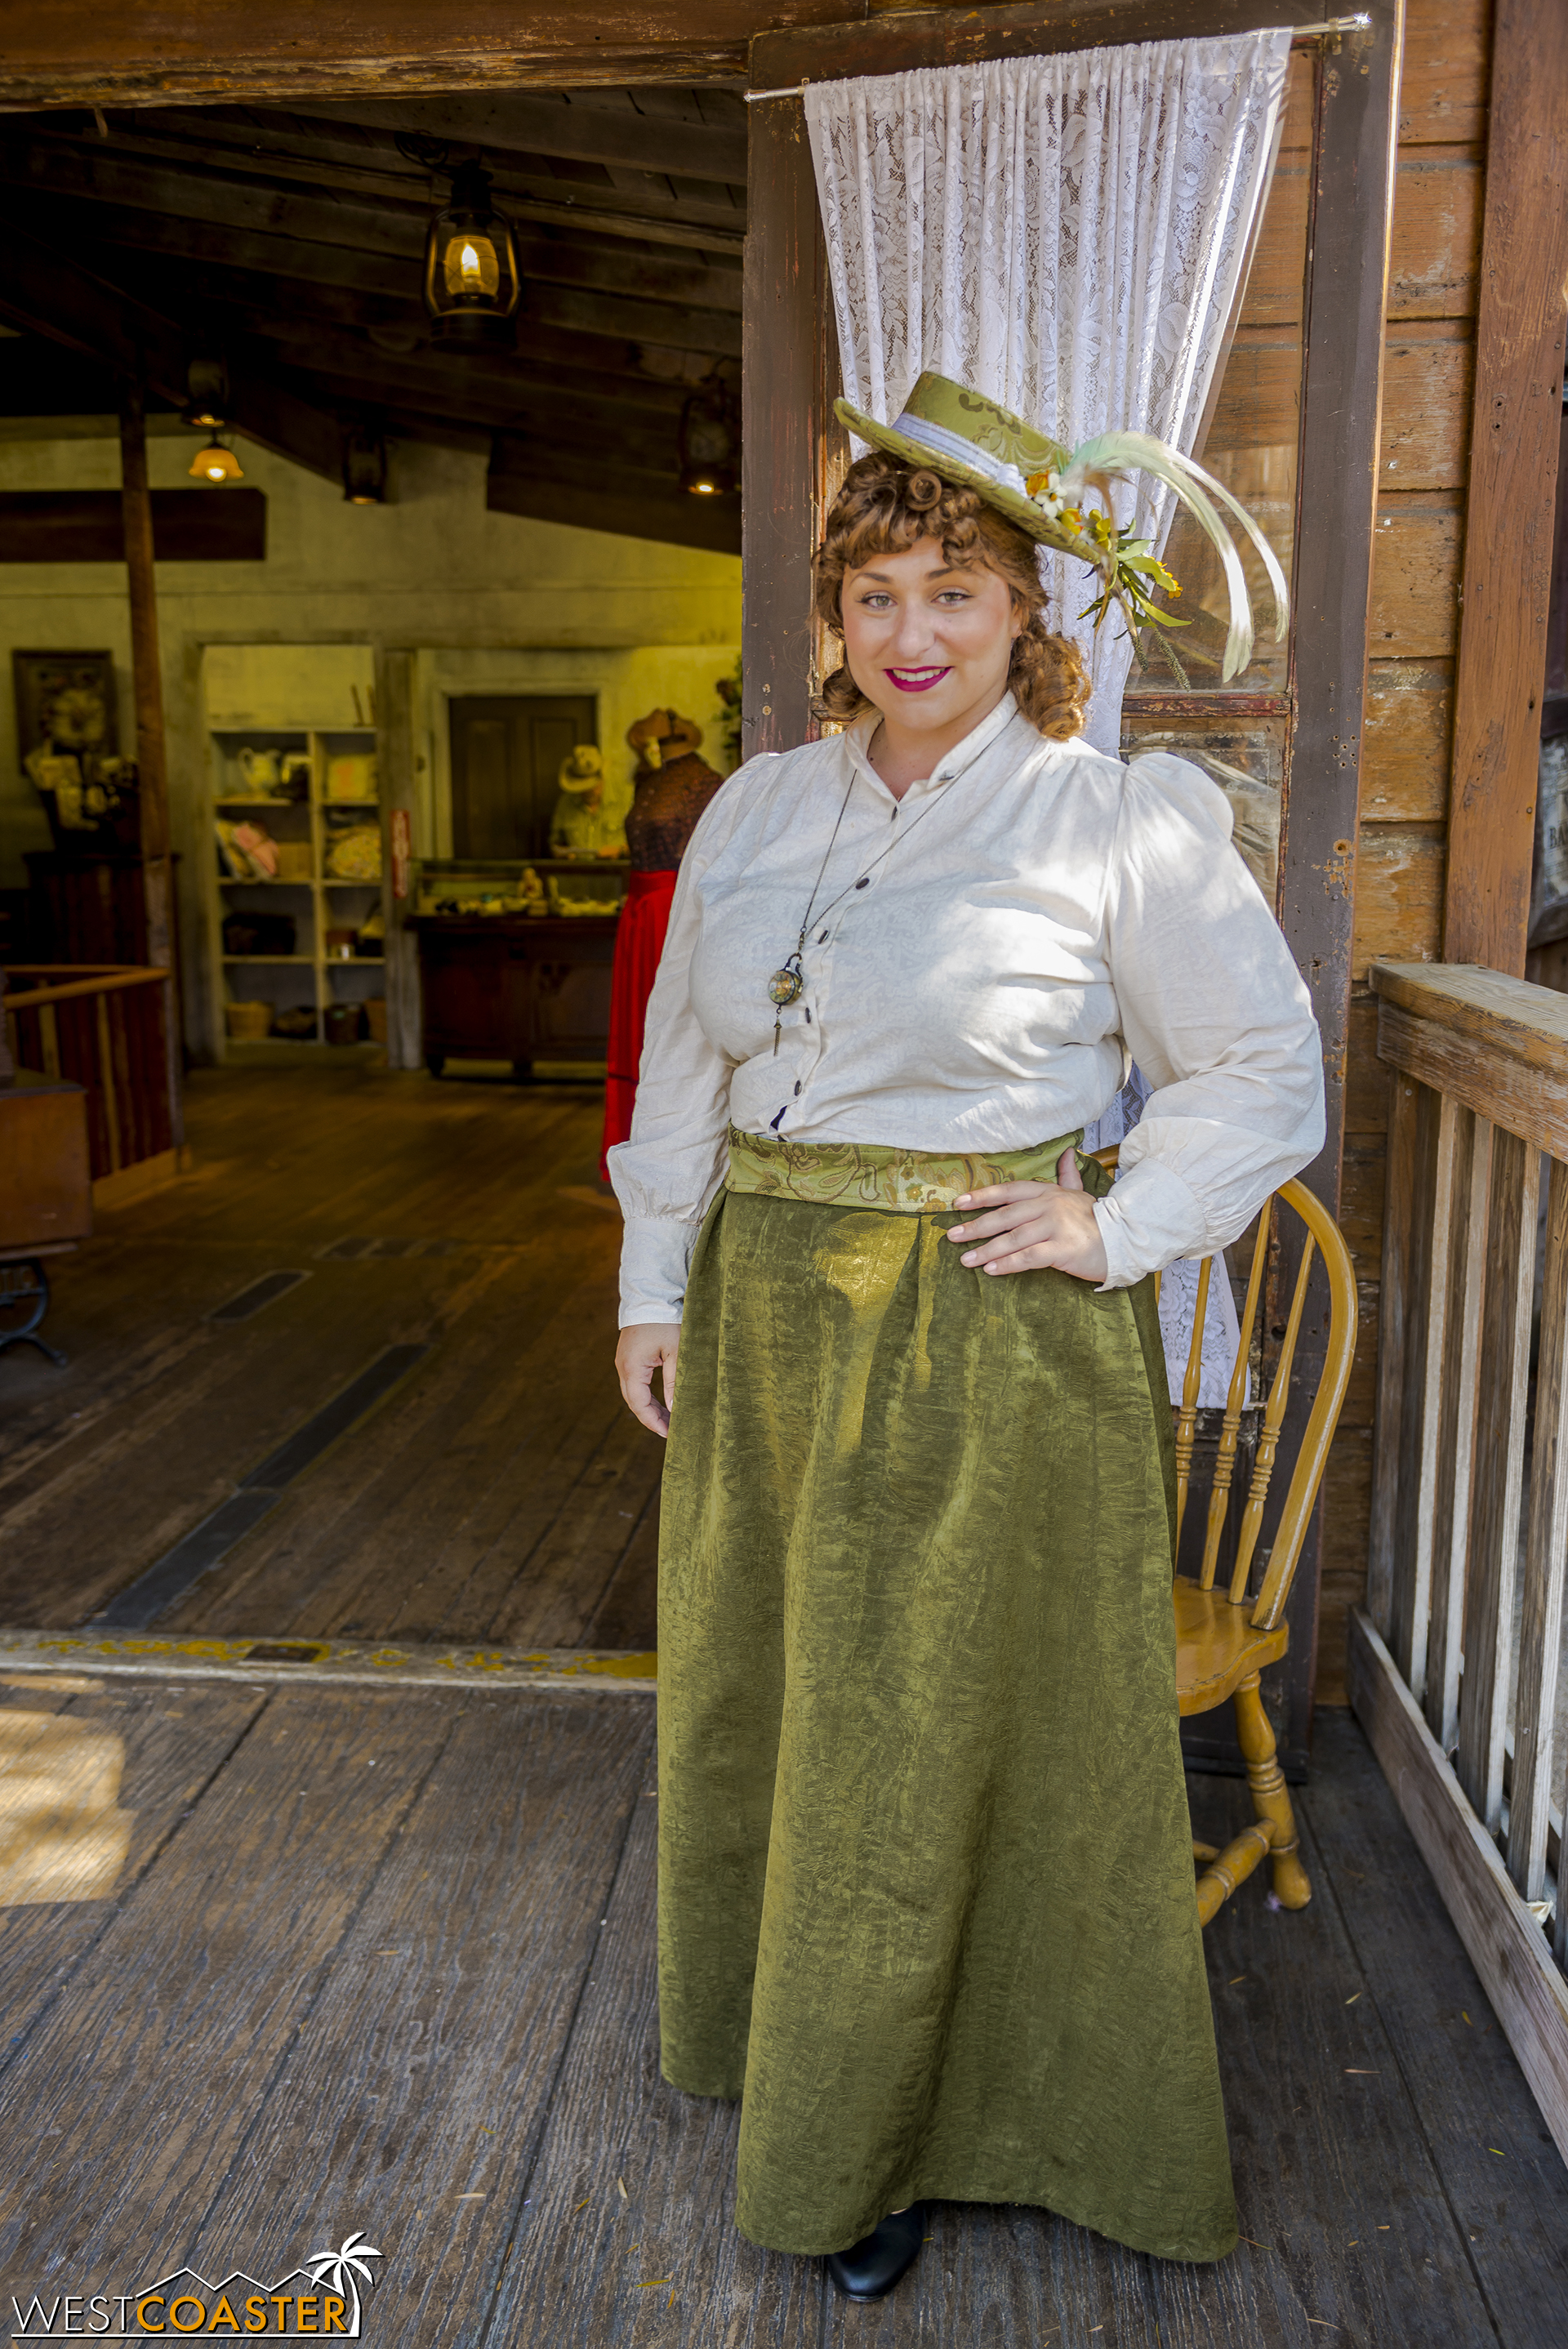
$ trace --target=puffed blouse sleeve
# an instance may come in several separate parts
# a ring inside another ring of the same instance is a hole
[[[620,1326],[680,1322],[690,1260],[700,1225],[724,1174],[733,1062],[712,1045],[696,1018],[688,976],[701,925],[701,877],[728,842],[741,811],[748,770],[743,768],[720,787],[697,823],[681,861],[665,946],[646,1010],[644,1047],[630,1137],[608,1152],[609,1174],[624,1216]]]
[[[1271,1192],[1318,1154],[1326,1133],[1321,1039],[1305,988],[1274,916],[1231,842],[1231,810],[1223,793],[1192,765],[1165,753],[1148,753],[1129,766],[1108,877],[1104,933],[1125,1044],[1155,1089],[1137,1126],[1123,1143],[1115,1190],[1095,1206],[1109,1266],[1106,1288],[1121,1288],[1178,1258],[1214,1253],[1239,1235]]]

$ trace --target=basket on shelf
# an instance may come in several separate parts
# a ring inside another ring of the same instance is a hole
[[[239,1001],[225,1005],[227,1032],[232,1040],[255,1040],[266,1038],[272,1028],[273,1006],[268,1002]]]
[[[307,883],[313,878],[313,858],[312,846],[309,841],[279,841],[274,843],[277,862],[277,879],[281,882]]]
[[[297,926],[294,916],[269,912],[235,911],[225,916],[222,926],[224,954],[238,957],[255,956],[294,956],[297,948]]]
[[[357,1003],[329,1004],[325,1012],[325,1040],[329,1046],[353,1045],[359,1040],[361,1005]]]

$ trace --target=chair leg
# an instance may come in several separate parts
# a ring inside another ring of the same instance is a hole
[[[1299,1859],[1299,1837],[1284,1780],[1276,1757],[1276,1742],[1261,1699],[1259,1675],[1254,1672],[1236,1687],[1233,1702],[1238,1737],[1246,1764],[1256,1816],[1273,1828],[1271,1857],[1274,1894],[1283,1906],[1293,1910],[1305,1907],[1312,1898],[1312,1885]]]

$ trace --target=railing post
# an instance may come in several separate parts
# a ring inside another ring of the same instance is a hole
[[[123,1158],[108,1016],[108,996],[101,992],[95,997],[97,1053],[110,1172],[118,1171],[123,1163]]]
[[[1526,1423],[1540,1155],[1501,1127],[1492,1127],[1477,1391],[1485,1406],[1477,1412],[1463,1599],[1463,1679],[1460,1712],[1458,1771],[1461,1783],[1489,1832],[1501,1826],[1503,1797],[1503,1764],[1511,1673],[1513,1601]]]
[[[1527,1900],[1539,1900],[1544,1893],[1553,1758],[1553,1696],[1561,1646],[1565,1566],[1568,1562],[1568,1164],[1550,1160],[1546,1239],[1516,1702],[1508,1863],[1513,1881]],[[1560,1963],[1568,1959],[1568,1901],[1561,1886],[1564,1862],[1560,1858],[1555,1946]]]
[[[1378,1312],[1379,1347],[1367,1607],[1384,1639],[1408,1669],[1412,1651],[1417,1578],[1413,1569],[1418,1533],[1416,1496],[1419,1491],[1428,1319],[1430,1305],[1433,1220],[1439,1099],[1430,1089],[1395,1071],[1390,1085],[1382,1265]],[[1428,1582],[1421,1584],[1421,1642],[1424,1654]]]
[[[1435,1438],[1426,1454],[1423,1481],[1432,1489],[1430,1600],[1423,1699],[1428,1723],[1445,1754],[1457,1745],[1464,1581],[1479,1385],[1480,1327],[1491,1169],[1491,1126],[1487,1120],[1444,1099],[1444,1126],[1451,1131],[1451,1185],[1447,1247],[1440,1258],[1434,1246],[1434,1291],[1439,1279],[1445,1289],[1443,1313],[1431,1316],[1438,1347],[1429,1345],[1428,1393],[1436,1389]]]

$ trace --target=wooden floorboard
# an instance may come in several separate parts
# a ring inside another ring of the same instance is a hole
[[[659,1494],[656,1485],[633,1530],[631,1539],[617,1563],[615,1570],[584,1630],[583,1644],[633,1649],[644,1643],[656,1647],[657,1627],[656,1598],[659,1522]]]
[[[517,2342],[549,2344],[553,2349],[644,2349],[644,2344],[725,2344],[725,2349],[817,2349],[828,2288],[822,2263],[760,2251],[736,2232],[731,2220],[738,2107],[679,2095],[659,2077],[654,1906],[656,1805],[641,1805],[617,1880],[512,2249],[500,2281],[486,2349]]]
[[[1390,1819],[1402,1827],[1392,1796],[1353,1716],[1338,1711],[1317,1717],[1317,1775],[1311,1799],[1329,1887],[1385,2023],[1389,2043],[1503,2341],[1542,2342],[1568,2329],[1568,2174],[1410,1837],[1390,1833]]]
[[[585,1624],[634,1527],[662,1462],[662,1445],[626,1413],[613,1382],[614,1325],[611,1299],[564,1294],[578,1261],[553,1256],[545,1286],[536,1266],[512,1265],[387,1404],[336,1448],[162,1627],[170,1629],[409,1639],[487,1638],[568,1645],[583,1639]]]
[[[5,1565],[0,1575],[0,1619],[55,1627],[81,1622],[109,1595],[171,1547],[291,1433],[391,1344],[418,1342],[430,1317],[430,1302],[411,1293],[356,1301],[354,1312],[335,1310],[340,1283],[307,1282],[251,1322],[216,1332],[215,1342],[189,1354],[175,1371],[112,1411],[80,1444],[57,1454],[0,1500]],[[438,1263],[428,1272],[451,1278],[449,1267]]]
[[[429,1358],[159,1619],[164,1630],[583,1642],[645,1513],[663,1448],[625,1417],[614,1378],[618,1217],[596,1186],[600,1107],[594,1089],[458,1082],[327,1064],[321,1069],[199,1071],[187,1102],[196,1174],[110,1218],[79,1257],[63,1260],[51,1330],[73,1358],[64,1374],[25,1354],[0,1357],[0,1620],[39,1627],[74,1627],[182,1540],[276,1444],[392,1344],[428,1344]],[[249,1321],[216,1326],[205,1317],[263,1274],[283,1268],[310,1276]],[[652,1591],[642,1575],[623,1584],[616,1616],[630,1646],[653,1643]],[[341,1243],[434,1253],[324,1254]]]
[[[123,1741],[119,1806],[133,1815],[129,1846],[117,1897],[119,1903],[150,1870],[207,1787],[232,1754],[264,1705],[264,1691],[210,1684],[200,1687],[108,1688],[79,1695],[56,1694],[36,1688],[5,1690],[5,1712],[61,1713]],[[77,1968],[108,1927],[116,1911],[109,1900],[61,1900],[10,1907],[0,1937],[0,2014],[5,2018],[0,2048],[0,2099],[6,2097],[6,2067],[45,2009],[67,1993]],[[0,1816],[6,1816],[3,1790],[0,1786]]]
[[[939,2205],[913,2276],[880,2308],[851,2308],[830,2292],[821,2262],[759,2251],[732,2228],[736,2108],[670,2091],[657,2075],[650,1700],[175,1689],[158,1683],[81,1696],[6,1691],[14,1701],[119,1723],[137,1834],[127,1885],[115,1899],[10,1912],[0,1946],[12,2047],[0,2109],[0,2288],[29,2292],[62,2274],[123,2290],[188,2258],[208,2275],[237,2264],[270,2273],[356,2226],[386,2252],[366,2332],[392,2349],[451,2339],[469,2348],[745,2349],[1309,2349],[1331,2334],[1371,2349],[1559,2349],[1568,2173],[1532,2127],[1529,2095],[1355,1725],[1330,1716],[1301,1813],[1315,1901],[1296,1916],[1271,1909],[1256,1878],[1225,1909],[1206,1940],[1245,2242],[1217,2267],[1188,2268],[1133,2255],[1038,2210]],[[1205,1777],[1191,1781],[1199,1830],[1225,1832],[1245,1810],[1244,1789]]]
[[[540,2160],[533,2199],[497,2302],[498,2335],[594,2349],[650,2342],[853,2342],[858,2349],[943,2349],[954,2341],[1145,2344],[1308,2344],[1325,2329],[1372,2343],[1491,2344],[1494,2330],[1398,2081],[1383,2090],[1345,2074],[1367,2024],[1343,2025],[1344,2001],[1363,1986],[1331,1906],[1290,1918],[1266,1909],[1261,1889],[1209,1940],[1244,2233],[1255,2238],[1215,2268],[1184,2267],[1129,2252],[1041,2211],[936,2205],[923,2259],[893,2298],[875,2308],[851,2308],[820,2287],[820,2264],[758,2251],[731,2229],[735,2108],[675,2095],[657,2076],[650,1821],[626,1857]],[[1392,2214],[1386,2237],[1367,2203],[1375,2178]],[[650,2312],[651,2278],[667,2276],[676,2306]],[[1238,1791],[1209,1781],[1210,1808],[1233,1808]]]
[[[1243,2231],[1254,2241],[1243,2247],[1260,2312],[1258,2339],[1305,2344],[1329,2324],[1358,2341],[1434,2342],[1448,2349],[1478,2349],[1495,2341],[1493,2325],[1414,2107],[1390,2050],[1385,2021],[1325,1883],[1309,1788],[1301,1801],[1303,1859],[1315,1884],[1313,1902],[1299,1913],[1270,1909],[1258,1877],[1228,1903],[1205,1935]],[[1206,1840],[1249,1815],[1245,1788],[1229,1780],[1192,1778],[1194,1831]]]
[[[387,2292],[377,2292],[366,2331],[385,2349],[412,2349],[434,2340],[477,2344],[490,2315],[622,1849],[652,1779],[652,1706],[604,1700],[475,1702],[465,1713],[335,1957],[330,1979],[302,2026],[189,2253],[202,2273],[215,2274],[267,2241],[284,2267],[330,2211],[394,2254]]]
[[[108,2290],[128,2259],[160,2273],[178,2264],[308,2012],[340,1942],[460,1713],[461,1702],[359,1692],[325,1702],[277,1693],[145,1877],[130,1889],[60,1996],[12,2049],[5,2072],[5,2147],[0,2219],[0,2273],[36,2285],[59,2271],[83,2277],[82,2291]]]

